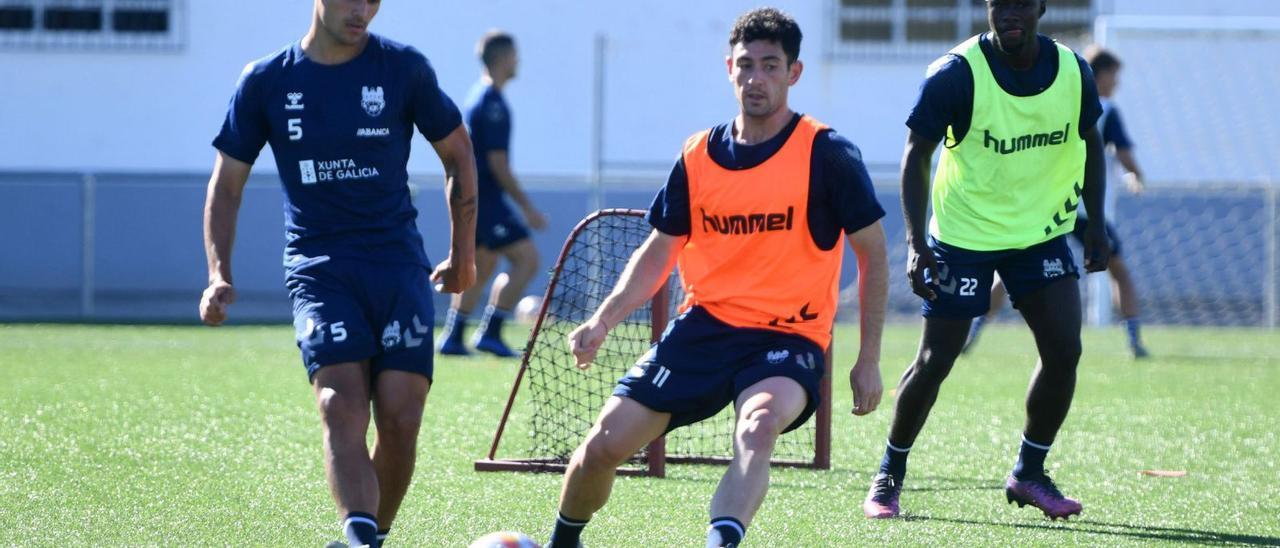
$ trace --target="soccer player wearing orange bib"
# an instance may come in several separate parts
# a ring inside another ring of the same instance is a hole
[[[581,369],[590,365],[611,328],[652,297],[678,262],[687,300],[660,340],[621,381],[567,468],[551,548],[578,546],[582,527],[608,500],[617,466],[664,432],[712,417],[732,402],[737,415],[733,458],[711,501],[707,546],[738,546],[769,487],[769,460],[778,436],[803,424],[818,407],[825,349],[830,345],[845,234],[858,258],[862,347],[850,373],[855,414],[863,415],[877,408],[882,390],[879,369],[880,340],[887,297],[887,262],[880,208],[857,148],[814,119],[789,110],[787,90],[799,80],[803,66],[798,59],[801,31],[793,19],[777,10],[763,7],[740,16],[730,35],[731,54],[725,62],[741,110],[732,121],[691,137],[647,216],[654,230],[632,257],[617,286],[592,317],[570,334],[569,345]]]

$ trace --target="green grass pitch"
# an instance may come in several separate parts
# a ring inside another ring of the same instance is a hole
[[[893,399],[868,418],[853,418],[846,374],[855,352],[856,328],[842,325],[837,333],[833,470],[775,470],[769,496],[748,532],[748,546],[940,545],[1117,545],[1187,543],[1219,545],[1280,544],[1280,338],[1275,331],[1153,328],[1146,335],[1155,358],[1138,363],[1127,358],[1120,330],[1088,330],[1074,409],[1047,463],[1065,492],[1082,500],[1086,511],[1077,521],[1050,523],[1033,510],[1006,505],[1000,485],[1014,458],[1022,420],[1022,398],[1034,359],[1026,329],[999,325],[985,333],[978,350],[958,363],[914,451],[903,500],[907,518],[873,523],[861,517],[860,502],[880,458]],[[339,535],[321,466],[318,418],[288,327],[0,326],[0,528],[7,542],[39,546],[130,545],[221,545],[320,546]],[[415,481],[392,534],[392,546],[460,546],[492,530],[519,530],[544,541],[555,513],[559,475],[473,472],[472,461],[485,454],[516,369],[515,361],[439,359],[435,387],[429,399]],[[705,466],[672,466],[667,479],[621,478],[609,505],[595,517],[583,540],[591,546],[701,546],[706,522],[706,507],[721,470]],[[884,345],[883,374],[890,389],[915,351],[918,325],[890,327]],[[1142,469],[1186,470],[1183,478],[1142,477]],[[507,335],[514,341],[525,334],[517,328]]]

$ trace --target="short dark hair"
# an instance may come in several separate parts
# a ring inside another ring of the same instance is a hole
[[[477,44],[477,54],[483,64],[487,67],[491,67],[497,60],[500,56],[514,49],[515,45],[513,36],[505,32],[497,30],[491,30],[485,34]]]
[[[777,9],[763,6],[742,14],[735,22],[730,34],[729,41],[730,47],[759,40],[765,40],[780,44],[787,58],[788,66],[798,59],[802,37],[800,27],[792,17]]]
[[[1086,49],[1084,57],[1089,64],[1091,69],[1095,74],[1102,72],[1118,70],[1122,65],[1120,59],[1113,53],[1099,46],[1093,45]]]

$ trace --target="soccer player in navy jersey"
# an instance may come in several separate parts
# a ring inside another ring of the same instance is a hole
[[[287,287],[292,299],[296,338],[322,420],[324,456],[327,479],[349,544],[378,546],[390,527],[412,478],[423,406],[432,380],[433,282],[449,293],[462,292],[474,283],[475,170],[470,142],[456,107],[440,88],[433,70],[421,52],[366,31],[381,5],[377,0],[315,0],[311,29],[299,40],[245,67],[214,145],[218,151],[207,193],[204,222],[209,281],[199,306],[202,320],[213,327],[224,322],[235,299],[231,262],[237,212],[251,167],[265,143],[271,145],[285,193],[286,244],[284,254]],[[430,141],[443,165],[451,226],[450,255],[433,269],[416,226],[406,172],[414,126]],[[377,436],[371,451],[365,441],[372,414]]]
[[[545,218],[523,191],[511,169],[509,158],[511,127],[511,113],[502,92],[506,84],[516,76],[518,61],[514,38],[505,32],[491,31],[480,40],[476,50],[484,67],[481,80],[474,86],[464,106],[466,123],[470,130],[478,175],[478,194],[479,202],[476,241],[477,279],[484,282],[494,273],[499,257],[508,259],[510,269],[506,276],[497,276],[491,287],[487,306],[471,342],[476,349],[502,357],[517,356],[501,339],[501,329],[530,281],[537,274],[538,256],[527,228],[542,230],[546,225]],[[470,354],[462,341],[467,319],[478,303],[483,291],[483,284],[478,284],[459,296],[454,297],[438,344],[441,354],[464,355]],[[506,200],[508,196],[519,207],[524,220],[514,213]]]
[[[1122,65],[1116,54],[1095,45],[1085,49],[1084,56],[1093,71],[1102,108],[1097,130],[1109,153],[1108,175],[1116,172],[1109,160],[1114,160],[1122,170],[1122,179],[1128,192],[1139,194],[1145,190],[1144,179],[1133,152],[1134,145],[1129,136],[1119,111],[1111,97],[1119,83],[1119,73]],[[1108,222],[1104,225],[1113,253],[1107,269],[1112,279],[1113,297],[1120,309],[1131,352],[1136,359],[1147,358],[1149,353],[1142,341],[1139,299],[1134,281],[1122,253],[1122,243],[1112,223]],[[999,279],[992,289],[991,306],[987,315],[975,319],[965,346],[966,352],[974,345],[985,323],[995,317],[1003,306],[1006,290]],[[1073,237],[1082,243],[1089,224],[1087,216],[1081,215],[1076,222]]]

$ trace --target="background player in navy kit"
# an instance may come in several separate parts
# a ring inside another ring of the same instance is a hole
[[[1134,146],[1126,130],[1121,116],[1111,97],[1119,83],[1120,59],[1109,51],[1095,46],[1085,50],[1085,56],[1093,69],[1103,109],[1098,128],[1103,141],[1123,170],[1122,180],[1129,191],[1136,194],[1141,193],[1145,188],[1144,179],[1133,153]],[[1114,298],[1118,302],[1126,329],[1131,351],[1136,358],[1143,358],[1149,355],[1141,340],[1139,300],[1132,276],[1121,254],[1121,243],[1112,224],[1108,222],[1105,227],[1113,249],[1113,255],[1108,267],[1113,282]],[[1087,229],[1088,221],[1087,217],[1079,217],[1074,234],[1079,238]],[[1109,168],[1108,175],[1114,172]]]
[[[1139,194],[1145,190],[1144,178],[1133,154],[1133,146],[1119,112],[1111,98],[1117,86],[1121,62],[1113,53],[1095,45],[1086,49],[1083,56],[1093,71],[1102,109],[1098,124],[1098,131],[1104,144],[1123,170],[1122,179],[1130,193]],[[1107,269],[1112,279],[1113,297],[1120,309],[1132,354],[1136,358],[1146,358],[1149,354],[1141,338],[1140,306],[1135,283],[1122,255],[1122,244],[1113,225],[1109,222],[1104,225],[1113,252]],[[992,290],[991,307],[987,314],[976,319],[971,328],[965,351],[973,346],[986,322],[998,315],[1003,305],[1006,293],[1003,283],[998,279]],[[1077,220],[1073,236],[1082,243],[1089,224],[1087,216],[1081,215]],[[1114,172],[1108,165],[1108,176]]]
[[[509,34],[494,31],[484,35],[476,49],[484,68],[481,79],[474,87],[465,105],[466,121],[471,133],[478,175],[479,208],[476,239],[477,280],[486,281],[495,270],[499,257],[505,257],[511,265],[506,276],[498,275],[490,289],[488,303],[472,341],[476,349],[504,357],[517,356],[501,339],[501,328],[538,269],[538,255],[527,229],[505,200],[508,195],[520,208],[524,218],[533,229],[543,230],[547,222],[523,191],[511,170],[509,158],[511,125],[510,109],[502,95],[503,86],[517,75],[518,58],[514,40]],[[468,317],[482,297],[483,285],[478,284],[453,299],[439,343],[441,354],[468,355],[462,339]]]
[[[366,32],[380,5],[376,0],[315,0],[312,27],[301,40],[245,67],[215,146],[218,150],[205,207],[205,239],[210,281],[199,306],[204,323],[221,325],[235,299],[230,258],[240,200],[252,165],[264,144],[270,143],[286,195],[286,283],[292,299],[297,340],[322,420],[326,474],[349,543],[376,546],[388,531],[412,477],[422,410],[432,377],[432,282],[455,294],[474,283],[475,172],[470,143],[456,107],[440,89],[427,59],[415,49]],[[433,145],[443,164],[452,229],[450,254],[433,272],[415,224],[417,213],[410,200],[406,171],[414,125]],[[377,434],[372,454],[366,443],[371,403]]]

